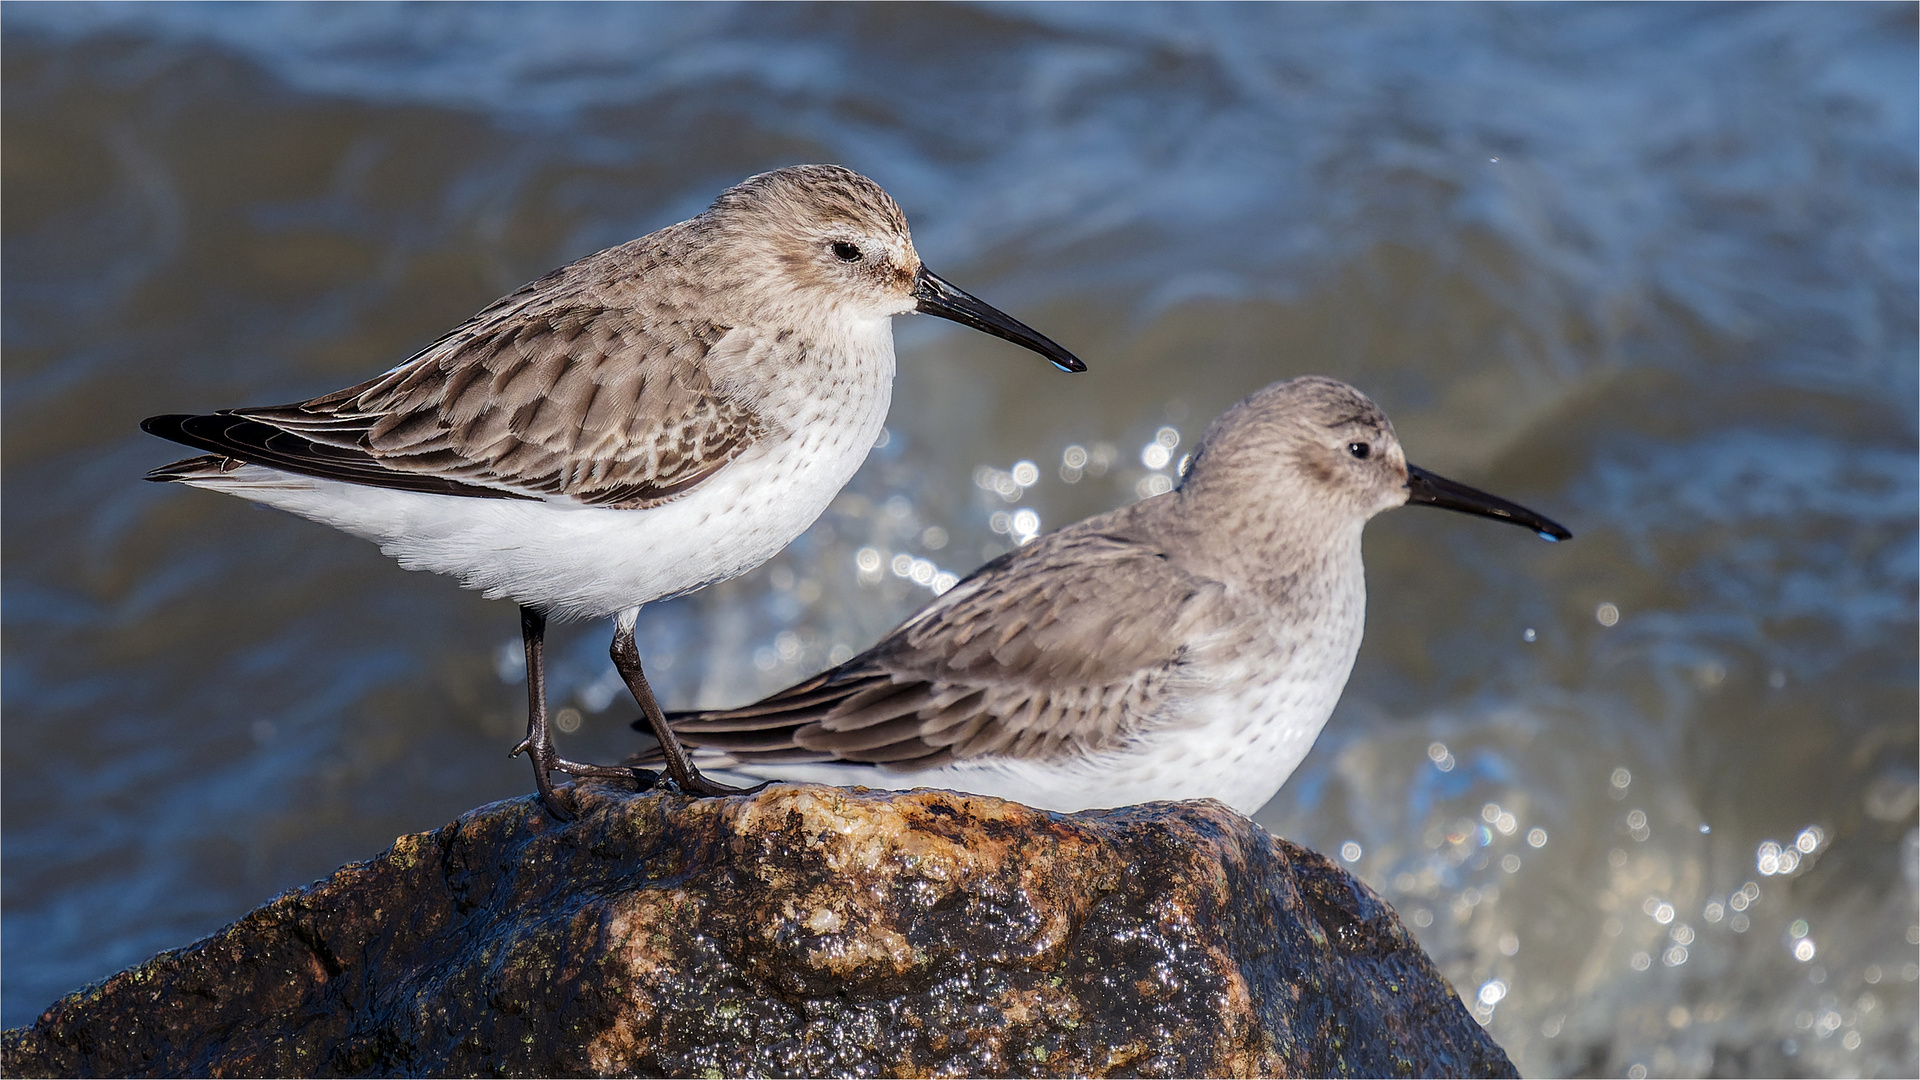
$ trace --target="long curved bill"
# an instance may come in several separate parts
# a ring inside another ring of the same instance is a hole
[[[916,311],[948,319],[1021,345],[1044,356],[1061,370],[1072,372],[1086,371],[1085,363],[1048,338],[1010,316],[949,283],[923,266],[915,276]]]
[[[1528,528],[1545,540],[1556,541],[1571,539],[1571,532],[1554,521],[1517,504],[1442,477],[1408,464],[1408,504],[1424,504],[1490,518]]]

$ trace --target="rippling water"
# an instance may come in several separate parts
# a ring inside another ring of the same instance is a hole
[[[1409,508],[1370,527],[1371,631],[1344,702],[1307,763],[1261,818],[1270,828],[1341,856],[1394,903],[1527,1074],[1914,1074],[1916,1063],[1917,436],[1915,19],[1913,6],[686,7],[5,5],[4,18],[4,1024],[21,1024],[65,991],[213,929],[278,891],[530,784],[507,750],[521,721],[514,611],[393,565],[363,542],[234,500],[138,482],[175,453],[135,429],[145,414],[300,399],[378,372],[495,297],[550,267],[697,212],[719,188],[757,169],[814,159],[859,167],[900,197],[929,265],[1075,348],[1095,370],[1069,379],[1002,343],[930,320],[900,320],[901,372],[888,440],[818,526],[754,575],[645,612],[641,648],[669,705],[739,703],[852,653],[971,567],[1025,536],[1155,491],[1211,415],[1271,379],[1318,371],[1355,381],[1388,408],[1415,460],[1563,519],[1579,539],[1547,547],[1514,530]],[[598,625],[560,632],[553,643],[568,751],[611,758],[629,746],[628,715]]]

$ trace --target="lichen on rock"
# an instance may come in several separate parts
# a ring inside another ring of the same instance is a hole
[[[1513,1075],[1512,1068],[1383,901],[1325,857],[1276,838],[1223,806],[1205,801],[1063,815],[989,798],[926,790],[900,794],[781,784],[751,796],[701,800],[586,783],[573,789],[579,820],[555,823],[529,797],[483,807],[434,832],[401,838],[389,852],[270,902],[223,931],[69,996],[0,1042],[0,1071],[12,1075],[1178,1075]]]

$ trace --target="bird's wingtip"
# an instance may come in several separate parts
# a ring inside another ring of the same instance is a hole
[[[186,417],[180,414],[162,414],[148,417],[140,421],[139,426],[144,432],[158,436],[170,438],[170,432],[178,431],[181,423]]]
[[[206,479],[230,470],[237,462],[219,455],[204,455],[177,461],[151,469],[141,478],[147,481],[160,483]]]

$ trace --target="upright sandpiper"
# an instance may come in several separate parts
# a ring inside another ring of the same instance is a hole
[[[673,715],[671,724],[701,764],[749,777],[890,788],[939,787],[991,795],[1061,811],[1213,796],[1249,816],[1270,799],[1305,756],[1341,695],[1362,638],[1365,602],[1361,529],[1376,513],[1409,503],[1443,507],[1519,524],[1550,540],[1570,539],[1568,530],[1530,510],[1408,465],[1388,417],[1358,390],[1329,378],[1307,377],[1268,386],[1234,406],[1211,424],[1176,490],[1063,528],[984,565],[861,656],[746,708]]]
[[[902,211],[879,185],[843,167],[810,164],[759,174],[722,193],[706,213],[560,268],[497,301],[405,362],[370,381],[297,404],[148,418],[144,430],[213,453],[155,469],[147,478],[213,489],[294,512],[377,543],[405,567],[455,575],[467,587],[520,603],[529,683],[528,735],[513,751],[529,753],[545,805],[564,818],[548,773],[631,778],[633,769],[574,763],[554,752],[544,698],[542,647],[546,619],[616,616],[613,660],[661,741],[669,773],[683,789],[704,795],[734,790],[705,780],[680,751],[645,680],[632,633],[640,606],[739,575],[774,555],[813,522],[866,458],[887,414],[895,364],[890,318],[916,311],[948,318],[1021,344],[1071,372],[1085,366],[1053,341],[932,274],[919,260]]]

